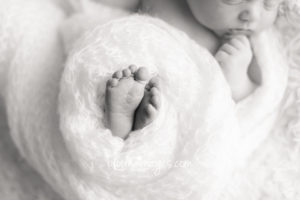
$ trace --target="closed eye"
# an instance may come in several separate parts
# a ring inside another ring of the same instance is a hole
[[[226,4],[231,5],[235,5],[240,4],[244,2],[244,0],[221,0]]]

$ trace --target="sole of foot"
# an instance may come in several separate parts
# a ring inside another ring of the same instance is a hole
[[[138,107],[144,96],[144,90],[147,83],[149,79],[149,74],[147,69],[143,67],[138,68],[134,65],[132,65],[127,68],[123,70],[117,71],[113,74],[112,78],[107,81],[106,89],[105,104],[105,111],[107,119],[108,127],[112,130],[113,135],[118,136],[122,138],[126,138],[128,134],[132,129],[134,121],[135,112]]]
[[[133,129],[136,130],[142,129],[154,121],[157,116],[158,113],[161,105],[161,101],[160,84],[158,77],[153,77],[146,86],[143,98],[135,113],[135,121]]]

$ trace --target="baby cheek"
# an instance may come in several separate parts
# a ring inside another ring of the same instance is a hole
[[[270,14],[269,14],[265,16],[264,15],[264,20],[260,20],[261,25],[260,23],[261,30],[262,29],[266,29],[274,25],[275,22],[277,18],[277,12],[275,12]]]

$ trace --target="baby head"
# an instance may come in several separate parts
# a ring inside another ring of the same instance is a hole
[[[243,34],[249,36],[259,33],[263,30],[273,25],[278,15],[280,6],[284,0],[186,0],[196,20],[220,37],[228,35]]]

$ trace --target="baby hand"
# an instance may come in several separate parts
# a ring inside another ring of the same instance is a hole
[[[216,59],[219,63],[222,68],[225,77],[231,89],[233,99],[236,101],[239,101],[249,95],[254,90],[255,86],[249,78],[248,73],[248,69],[252,59],[253,55],[250,43],[247,37],[243,35],[239,35],[232,38],[227,42],[221,46],[221,47],[218,51],[215,56]]]
[[[232,73],[236,74],[240,76],[243,75],[247,75],[247,71],[252,59],[253,55],[251,48],[251,46],[249,40],[246,36],[242,35],[237,35],[232,38],[227,42],[222,45],[216,54],[215,57],[221,66],[225,74],[226,73],[232,74]]]

